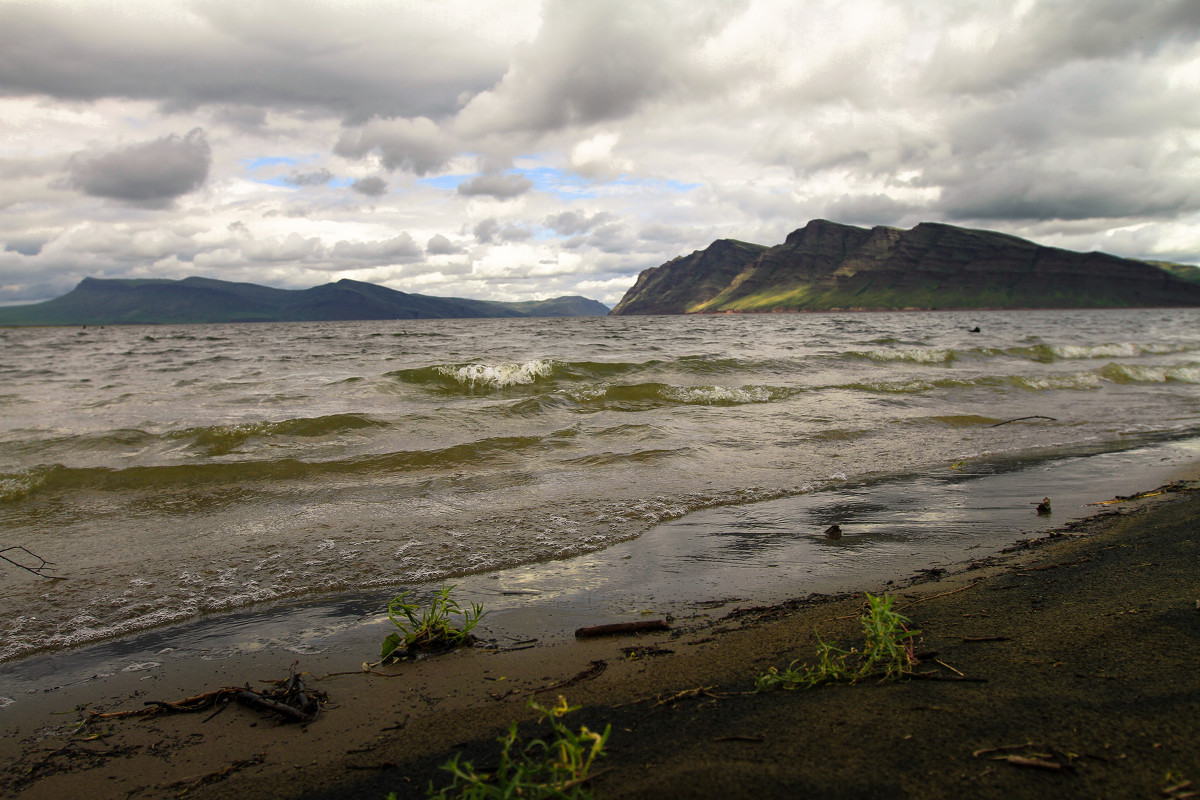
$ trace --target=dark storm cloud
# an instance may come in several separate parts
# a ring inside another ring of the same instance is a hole
[[[30,237],[11,237],[4,241],[4,251],[17,253],[27,256],[34,256],[39,254],[46,242],[45,237],[28,236]]]
[[[91,100],[114,97],[155,101],[175,110],[209,104],[320,110],[359,122],[374,116],[444,115],[456,109],[462,91],[479,91],[494,83],[504,69],[501,54],[468,41],[452,26],[419,26],[395,9],[366,5],[356,7],[297,1],[282,9],[269,4],[215,1],[179,9],[165,3],[158,13],[120,4],[0,3],[0,91],[9,95],[44,94],[64,99]],[[379,34],[363,38],[363,29]]]
[[[388,182],[379,176],[370,176],[353,181],[350,186],[352,190],[361,194],[371,197],[379,197],[385,195],[388,189]]]
[[[512,173],[490,173],[477,176],[458,185],[456,193],[466,196],[487,196],[499,199],[510,199],[522,195],[531,189],[533,185],[532,181],[520,174]]]
[[[297,187],[325,185],[335,177],[328,169],[322,168],[315,171],[304,173],[298,171],[294,171],[288,176],[283,179],[285,183]]]
[[[1032,162],[1016,159],[977,167],[967,179],[961,179],[944,187],[940,201],[935,205],[940,213],[951,220],[1112,220],[1170,216],[1200,210],[1200,190],[1192,183],[1173,185],[1146,180],[1141,170],[1131,165],[1096,163],[1072,169],[1069,164],[1056,165],[1039,159]]]
[[[147,143],[130,146],[99,155],[79,154],[72,156],[67,165],[69,185],[92,196],[116,200],[143,207],[159,208],[167,206],[175,199],[200,187],[207,178],[211,162],[211,153],[204,130],[196,128],[182,138],[174,134]]]

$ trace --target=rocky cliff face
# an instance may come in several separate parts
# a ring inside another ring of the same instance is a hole
[[[658,267],[643,271],[635,284],[609,314],[677,314],[695,311],[697,305],[707,302],[727,288],[748,263],[769,249],[766,247],[733,240],[718,240],[704,250],[677,258]]]
[[[1200,305],[1200,286],[1183,280],[1157,265],[1098,253],[1082,253],[1047,247],[1005,234],[925,222],[909,230],[881,227],[867,229],[816,220],[789,235],[783,244],[769,248],[726,240],[644,272],[611,314],[634,314],[907,309],[1110,307]]]

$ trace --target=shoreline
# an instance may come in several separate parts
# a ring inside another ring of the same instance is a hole
[[[687,796],[793,796],[806,790],[822,796],[1039,796],[1154,795],[1168,772],[1200,782],[1200,758],[1193,745],[1200,728],[1200,691],[1193,677],[1200,631],[1200,587],[1193,570],[1200,552],[1200,475],[1194,467],[1170,492],[1107,506],[1105,511],[1019,547],[889,587],[939,660],[984,683],[917,681],[825,687],[807,692],[749,693],[758,673],[811,657],[815,628],[825,638],[852,643],[862,594],[805,598],[763,607],[713,607],[663,633],[495,651],[460,651],[387,668],[390,678],[361,672],[313,678],[311,686],[329,694],[331,704],[309,725],[280,725],[251,710],[234,706],[209,719],[207,712],[111,721],[70,736],[64,729],[88,712],[138,708],[146,700],[172,701],[223,686],[287,678],[279,654],[248,655],[171,674],[133,672],[54,696],[57,733],[30,718],[17,728],[1,716],[0,753],[11,765],[0,777],[0,786],[17,798],[58,797],[70,792],[92,797],[314,797],[421,797],[429,779],[444,784],[438,766],[459,750],[482,765],[509,721],[529,719],[528,695],[551,703],[559,692],[584,708],[566,721],[614,731],[596,788],[600,797]],[[1059,763],[1059,768],[1024,768],[973,753],[990,748],[1016,748],[999,752]]]

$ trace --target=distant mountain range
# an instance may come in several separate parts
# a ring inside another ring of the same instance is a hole
[[[344,280],[303,290],[288,290],[191,276],[182,280],[138,280],[85,278],[70,293],[42,303],[0,308],[0,325],[88,325],[367,320],[455,318],[602,316],[608,314],[608,306],[580,296],[567,296],[544,301],[500,302],[438,297],[406,293],[370,283]]]
[[[1097,252],[1082,253],[1043,246],[1006,234],[926,222],[907,230],[881,226],[869,229],[816,220],[790,234],[783,244],[771,247],[727,239],[643,272],[610,314],[617,315],[801,311],[932,309],[1155,307],[1200,305],[1200,268],[1186,265],[1139,261]]]

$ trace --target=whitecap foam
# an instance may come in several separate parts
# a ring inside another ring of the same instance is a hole
[[[665,398],[678,402],[691,405],[736,405],[771,402],[778,393],[769,387],[761,386],[731,387],[717,386],[694,386],[690,387],[671,387],[663,391]]]
[[[492,365],[480,363],[459,366],[447,365],[437,367],[439,373],[471,388],[482,387],[499,389],[512,386],[533,384],[537,380],[550,377],[554,368],[554,362],[544,359],[533,359],[521,363],[511,362]]]
[[[955,351],[947,349],[933,348],[904,348],[906,349],[884,350],[851,351],[850,355],[882,362],[898,362],[921,363],[949,363],[955,359]]]

